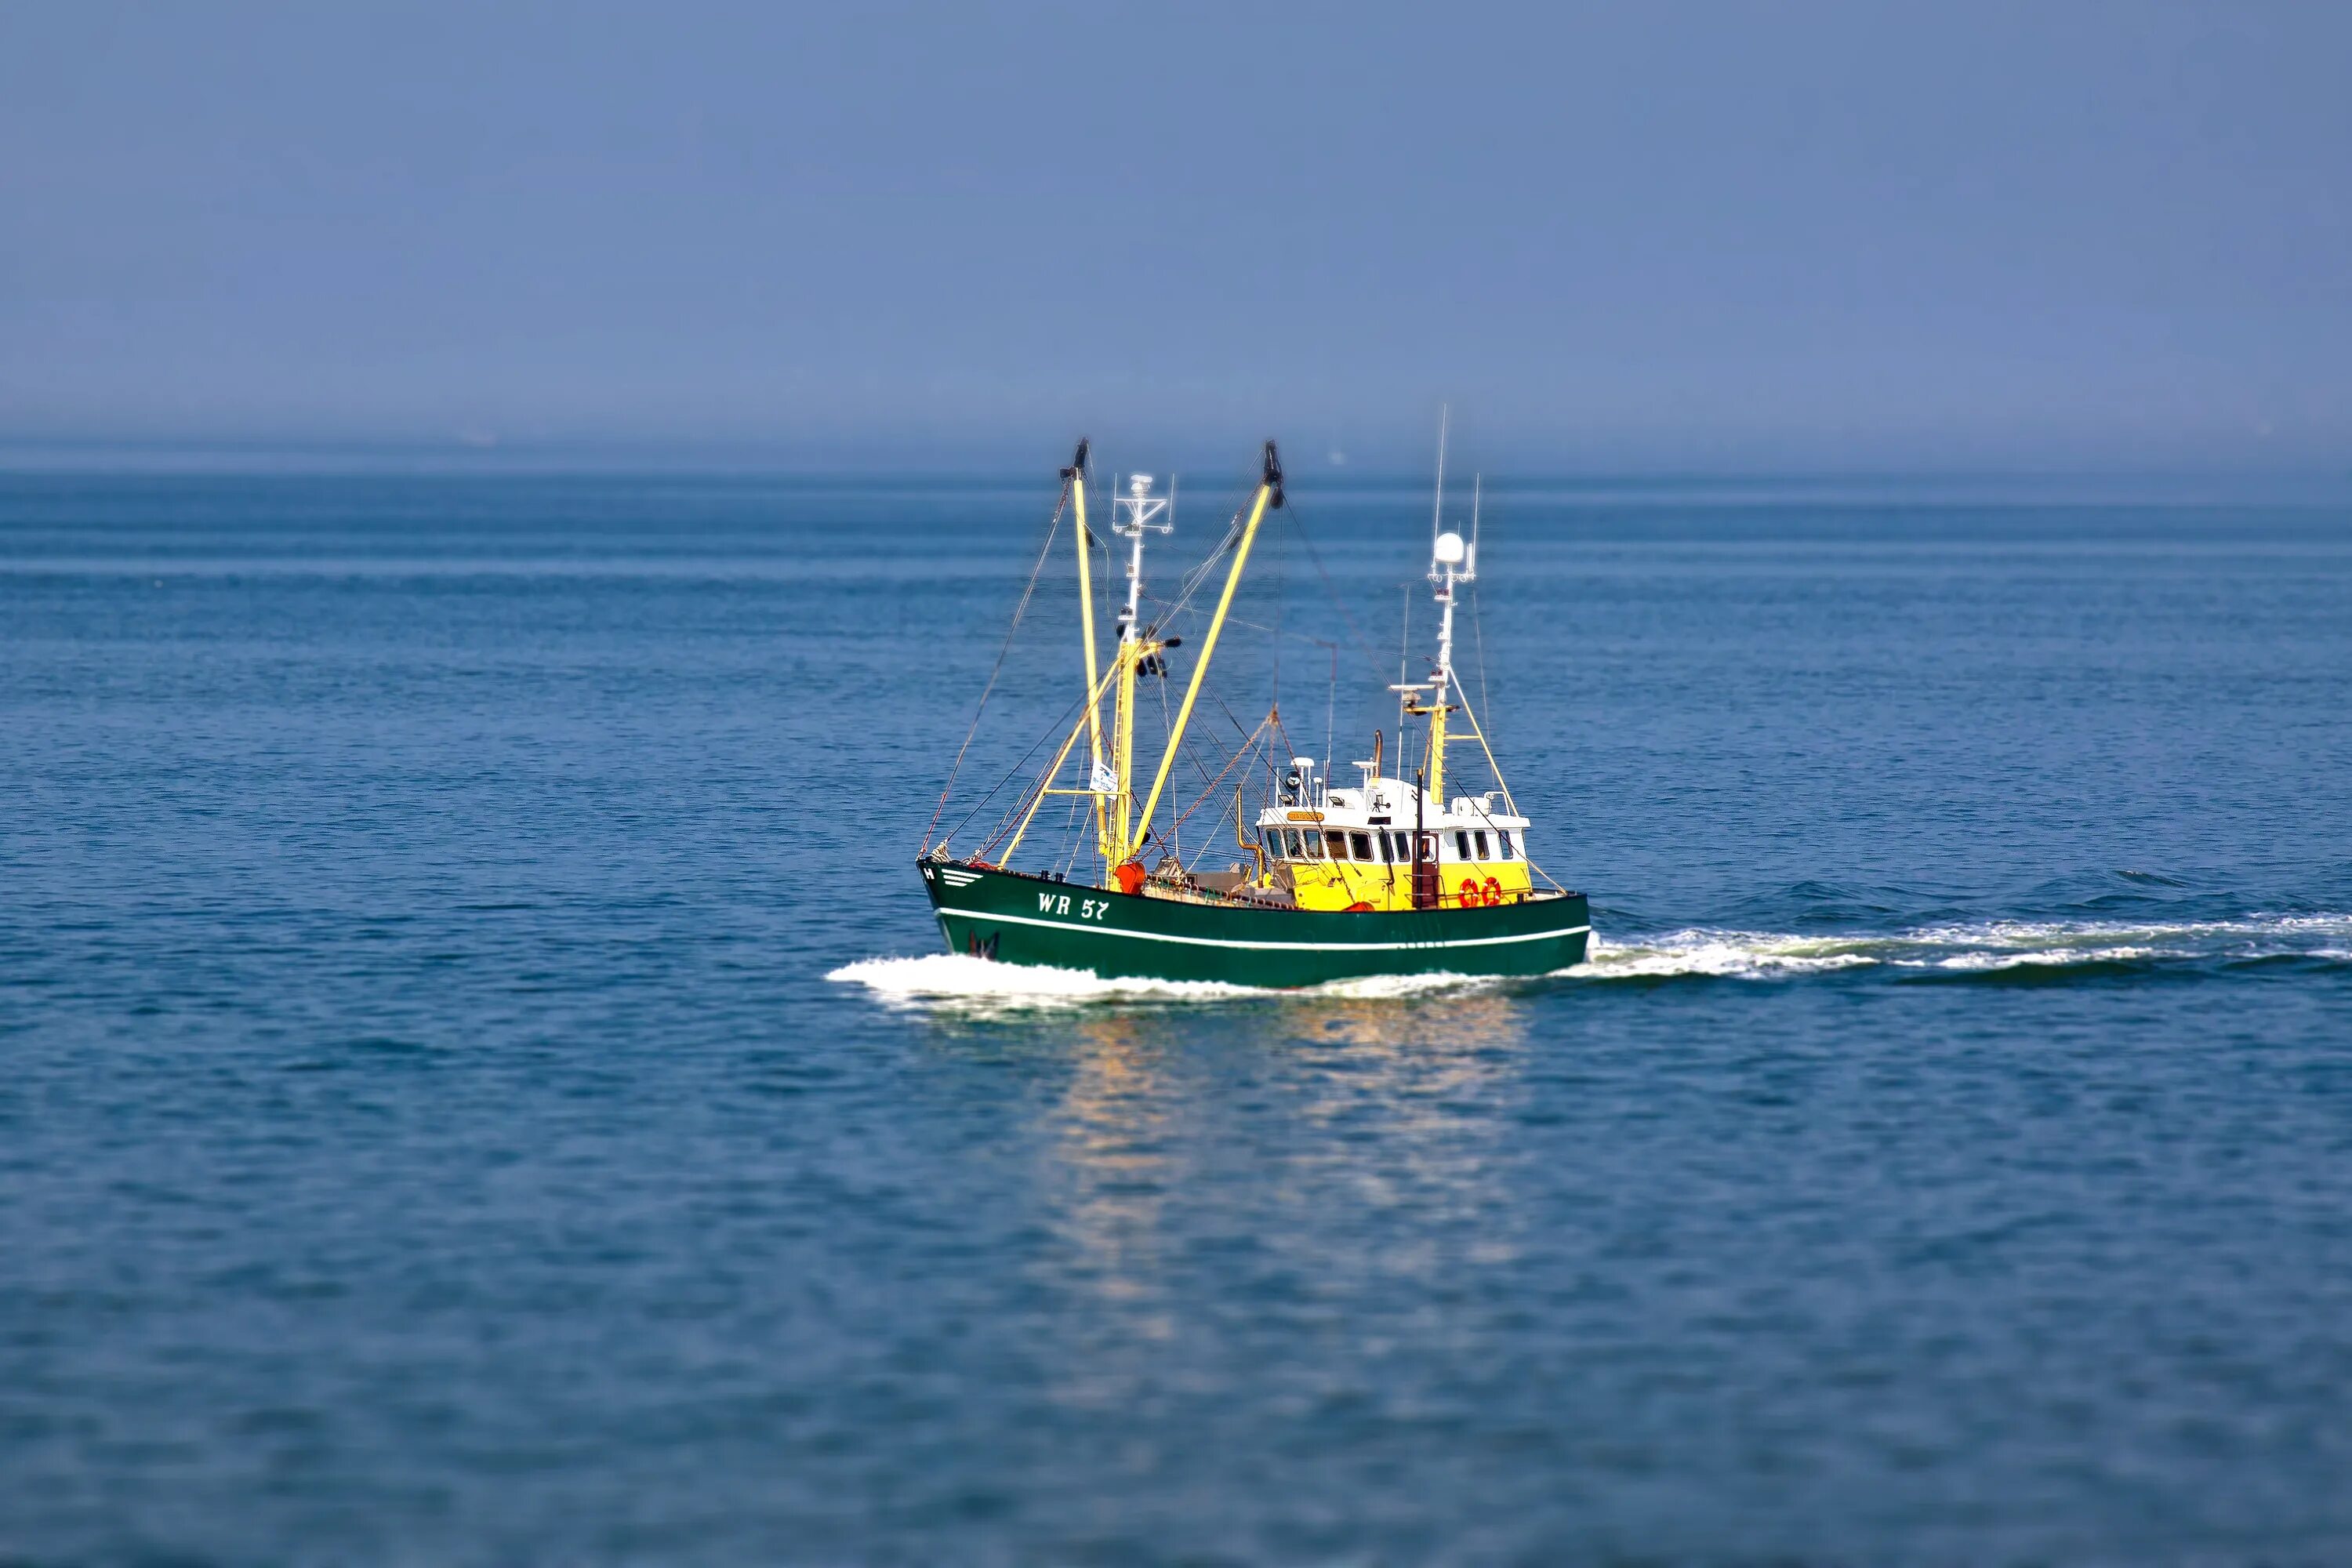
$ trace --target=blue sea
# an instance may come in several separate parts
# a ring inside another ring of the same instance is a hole
[[[2330,1564],[2352,1561],[2352,486],[2151,479],[1525,480],[1486,485],[1477,599],[1457,654],[1549,873],[1593,900],[1591,961],[1540,981],[1361,984],[1299,994],[1108,984],[945,954],[913,862],[1041,548],[1046,564],[941,823],[972,848],[1007,798],[984,796],[1076,696],[1068,530],[1047,465],[1035,479],[341,471],[0,475],[0,1561],[11,1563]],[[1397,742],[1387,682],[1428,650],[1426,490],[1337,471],[1297,475],[1244,591],[1203,734],[1231,736],[1278,701],[1287,734],[1336,766]],[[1192,473],[1150,576],[1163,598],[1214,542],[1250,474]]]

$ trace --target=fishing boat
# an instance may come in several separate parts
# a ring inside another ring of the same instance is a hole
[[[1410,780],[1384,771],[1384,742],[1345,784],[1326,777],[1330,766],[1289,746],[1276,706],[1209,786],[1234,774],[1234,838],[1183,849],[1170,781],[1266,516],[1286,507],[1285,480],[1276,443],[1265,443],[1255,493],[1192,581],[1202,586],[1216,559],[1230,552],[1223,585],[1147,786],[1135,769],[1139,682],[1172,679],[1169,660],[1183,642],[1142,617],[1146,535],[1172,531],[1172,500],[1139,473],[1113,493],[1112,531],[1126,543],[1125,596],[1107,668],[1098,655],[1087,509],[1088,445],[1080,441],[1055,519],[1074,502],[1083,680],[1078,713],[1047,765],[1026,780],[993,831],[967,854],[927,835],[917,864],[950,951],[1003,963],[1089,971],[1098,975],[1292,988],[1379,975],[1535,975],[1581,963],[1591,930],[1588,900],[1544,877],[1531,858],[1530,820],[1518,811],[1454,665],[1454,609],[1459,592],[1477,577],[1475,509],[1468,539],[1444,525],[1444,436],[1427,579],[1438,610],[1436,647],[1424,680],[1398,682],[1401,774],[1412,721],[1419,721],[1421,752]],[[1046,801],[1064,796],[1081,841],[1058,856],[1038,853],[1032,834]],[[1474,741],[1494,787],[1447,798],[1451,752]],[[1254,763],[1262,776],[1259,807],[1245,817],[1244,782]]]

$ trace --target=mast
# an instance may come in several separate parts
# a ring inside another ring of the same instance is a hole
[[[1475,548],[1466,544],[1458,532],[1444,529],[1442,518],[1444,472],[1448,412],[1442,405],[1436,500],[1434,504],[1432,562],[1427,574],[1440,614],[1437,657],[1429,681],[1402,684],[1392,688],[1403,697],[1406,714],[1429,717],[1427,754],[1428,793],[1444,811],[1444,757],[1447,736],[1446,716],[1454,709],[1447,697],[1455,681],[1452,660],[1455,585],[1475,581]],[[1479,485],[1474,480],[1474,538]]]
[[[1447,714],[1453,710],[1446,698],[1455,679],[1452,662],[1455,584],[1472,580],[1472,574],[1464,570],[1466,546],[1459,534],[1450,531],[1439,533],[1434,542],[1429,579],[1435,586],[1433,596],[1440,608],[1438,653],[1433,675],[1431,697],[1425,710],[1430,718],[1429,746],[1430,789],[1443,805]]]
[[[1150,818],[1166,784],[1259,528],[1268,508],[1278,509],[1284,504],[1283,478],[1275,442],[1268,440],[1264,445],[1261,479],[1199,658],[1195,663],[1186,693],[1174,721],[1150,790],[1139,813],[1129,851],[1149,833]]]
[[[1118,642],[1114,656],[1114,710],[1113,760],[1108,770],[1098,764],[1092,784],[1098,796],[1108,795],[1108,810],[1097,818],[1098,844],[1108,872],[1129,858],[1132,832],[1134,700],[1138,672],[1165,647],[1176,646],[1177,638],[1162,642],[1143,637],[1139,626],[1144,537],[1147,531],[1172,532],[1171,497],[1151,496],[1152,477],[1144,473],[1128,476],[1128,495],[1114,495],[1114,532],[1130,541],[1125,605],[1118,618]]]
[[[1093,796],[1098,842],[1105,824],[1105,805],[1102,795],[1105,771],[1098,700],[1099,683],[1090,569],[1091,536],[1087,526],[1086,477],[1090,441],[1082,436],[1077,445],[1072,465],[1062,471],[1062,477],[1072,484],[1076,506],[1076,539],[1086,687],[1086,722],[1090,755],[1089,789]]]

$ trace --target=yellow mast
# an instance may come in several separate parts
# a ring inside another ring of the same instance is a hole
[[[1063,471],[1074,489],[1076,523],[1076,535],[1087,697],[1085,722],[1088,737],[1090,763],[1088,788],[1093,794],[1098,846],[1103,839],[1106,808],[1097,786],[1104,770],[1101,729],[1097,700],[1099,684],[1090,571],[1090,536],[1087,517],[1086,468],[1089,442],[1083,437],[1077,445],[1072,466]]]
[[[1133,848],[1149,831],[1149,826],[1172,766],[1261,522],[1270,505],[1278,509],[1283,503],[1282,474],[1274,441],[1265,443],[1262,478],[1204,643],[1172,727],[1152,786],[1140,811],[1128,845],[1131,858]]]
[[[1430,718],[1428,751],[1429,792],[1444,810],[1444,756],[1446,735],[1445,717],[1450,706],[1441,701],[1426,709]]]
[[[1118,662],[1115,709],[1116,832],[1107,857],[1114,867],[1129,858],[1129,845],[1132,835],[1132,775],[1134,703],[1138,667],[1144,649],[1156,650],[1159,645],[1132,639],[1120,642],[1116,657]]]

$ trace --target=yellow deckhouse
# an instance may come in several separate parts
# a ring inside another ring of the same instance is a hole
[[[1317,773],[1313,758],[1294,757],[1278,804],[1259,814],[1257,886],[1291,895],[1304,910],[1378,910],[1480,907],[1521,901],[1534,890],[1525,838],[1529,821],[1517,814],[1505,789],[1444,801],[1449,716],[1462,711],[1452,658],[1454,602],[1458,585],[1475,582],[1475,529],[1470,542],[1450,530],[1434,532],[1429,577],[1439,611],[1438,645],[1429,681],[1395,686],[1404,714],[1429,720],[1423,769],[1412,782],[1381,774],[1381,756],[1354,763],[1363,773],[1360,787],[1333,789]],[[1467,731],[1494,762],[1474,721]]]
[[[1379,776],[1370,763],[1359,763],[1366,777],[1358,789],[1330,789],[1315,774],[1313,759],[1297,757],[1284,781],[1286,803],[1259,814],[1260,888],[1290,893],[1301,908],[1329,910],[1453,908],[1516,901],[1534,889],[1526,850],[1527,819],[1498,805],[1496,794],[1457,798],[1448,807],[1408,781]]]

